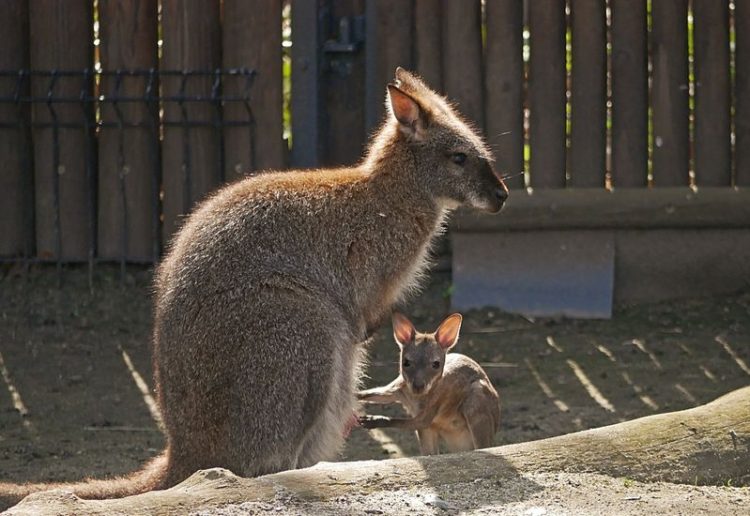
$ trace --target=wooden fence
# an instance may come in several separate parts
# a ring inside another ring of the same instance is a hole
[[[510,187],[566,191],[577,187],[599,190],[720,187],[729,193],[750,184],[750,0],[290,0],[292,32],[292,165],[350,164],[360,157],[368,135],[382,117],[385,86],[397,65],[415,69],[434,87],[446,93],[484,131]],[[91,260],[155,261],[183,214],[216,185],[253,170],[288,166],[287,146],[282,134],[282,0],[14,0],[0,3],[0,223],[0,256],[71,261]]]
[[[282,135],[282,89],[281,0],[47,0],[10,0],[0,3],[0,133],[0,256],[65,261],[108,260],[155,261],[179,222],[196,201],[223,182],[260,168],[281,168],[287,164]]]

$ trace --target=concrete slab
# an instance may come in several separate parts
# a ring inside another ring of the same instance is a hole
[[[453,286],[452,307],[458,311],[487,306],[495,306],[507,311],[532,316],[566,316],[580,318],[610,318],[612,313],[615,265],[615,241],[612,231],[570,230],[566,231],[532,231],[485,233],[453,233]]]

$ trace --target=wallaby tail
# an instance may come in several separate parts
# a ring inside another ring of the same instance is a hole
[[[30,494],[53,489],[62,489],[73,492],[77,496],[84,499],[96,499],[119,498],[166,487],[164,483],[167,476],[168,455],[166,451],[151,460],[140,470],[126,476],[109,479],[91,479],[76,483],[38,483],[16,484],[0,482],[0,512],[17,503]]]

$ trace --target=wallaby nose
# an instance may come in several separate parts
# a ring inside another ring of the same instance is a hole
[[[415,392],[420,392],[424,389],[425,385],[424,383],[419,381],[416,381],[412,383],[412,387]]]
[[[508,192],[507,188],[503,183],[502,186],[495,189],[495,196],[498,201],[502,203],[503,203],[507,200],[508,196]]]

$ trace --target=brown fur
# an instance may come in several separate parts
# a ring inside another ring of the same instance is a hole
[[[415,430],[419,439],[421,452],[426,455],[439,453],[438,441],[442,439],[449,451],[454,452],[490,447],[500,422],[500,403],[498,394],[482,367],[467,356],[456,353],[446,354],[457,343],[462,317],[456,313],[447,318],[433,334],[417,333],[410,321],[400,314],[394,314],[394,336],[401,350],[400,376],[388,385],[363,391],[358,394],[359,399],[366,402],[383,404],[400,403],[411,417],[407,418],[393,418],[378,416],[363,416],[360,423],[367,428],[389,427]]]
[[[92,492],[77,485],[67,486],[86,496],[107,497],[175,485],[200,468],[223,467],[245,477],[312,465],[335,456],[343,443],[343,430],[354,409],[364,347],[359,345],[390,311],[392,304],[414,288],[427,263],[426,258],[433,238],[440,233],[447,211],[463,202],[496,213],[508,192],[492,170],[489,152],[480,139],[451,109],[447,102],[402,69],[397,71],[397,86],[389,85],[390,115],[373,140],[363,163],[351,168],[262,174],[226,187],[207,200],[187,219],[157,273],[153,361],[159,402],[167,433],[166,466],[147,483]],[[466,154],[461,166],[453,162],[458,152]]]

